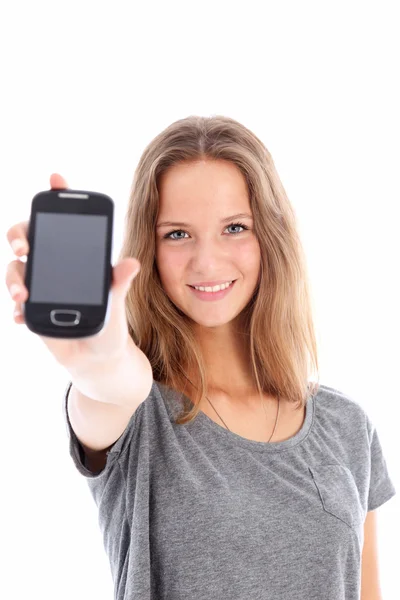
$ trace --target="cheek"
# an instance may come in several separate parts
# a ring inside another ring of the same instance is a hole
[[[158,269],[162,283],[166,286],[177,281],[181,281],[182,275],[185,271],[188,258],[182,250],[178,253],[174,248],[170,249],[162,245],[156,249],[156,260]],[[232,246],[230,253],[230,258],[240,269],[244,273],[249,275],[254,274],[255,280],[258,276],[260,265],[260,247],[257,240],[253,239],[248,239]]]
[[[240,260],[240,264],[243,265],[243,272],[250,272],[254,271],[255,276],[257,277],[260,266],[260,261],[261,257],[259,243],[255,240],[248,240],[240,246],[238,256],[238,260]]]
[[[156,262],[162,283],[167,285],[169,283],[179,279],[180,274],[184,267],[185,262],[183,258],[183,253],[175,252],[169,252],[167,248],[160,247],[162,248],[156,249]]]

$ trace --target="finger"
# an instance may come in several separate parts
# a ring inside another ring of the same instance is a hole
[[[22,311],[22,303],[16,303],[14,309],[13,317],[15,322],[18,324],[22,324],[25,323],[25,319],[23,314]]]
[[[24,282],[26,264],[18,260],[16,260],[9,263],[7,267],[6,273],[6,277],[5,281],[11,298],[16,302],[25,302],[29,294]],[[18,286],[19,291],[14,292],[14,288],[11,286]]]
[[[50,177],[50,185],[52,189],[66,189],[68,188],[68,184],[66,180],[59,174],[57,173],[52,173]]]
[[[6,284],[9,289],[10,295],[12,298],[10,288],[13,283],[21,286],[21,292],[15,296],[15,302],[13,310],[13,316],[15,323],[20,324],[26,323],[22,309],[22,303],[26,301],[28,294],[27,290],[23,284],[23,280],[25,272],[25,264],[18,260],[9,263],[6,276]]]
[[[27,238],[28,233],[29,221],[23,221],[16,224],[9,229],[7,233],[7,239],[14,252],[16,256],[21,257],[27,255],[29,251],[29,246]]]

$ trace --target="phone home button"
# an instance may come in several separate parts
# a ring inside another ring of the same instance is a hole
[[[66,310],[68,309],[62,310],[57,309],[50,312],[50,317],[51,321],[54,325],[69,326],[73,326],[79,324],[81,317],[81,312],[77,310]],[[58,319],[58,315],[67,315],[67,319]]]

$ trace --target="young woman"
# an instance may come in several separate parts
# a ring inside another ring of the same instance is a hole
[[[114,267],[111,317],[102,334],[83,341],[42,339],[70,375],[63,404],[71,456],[77,469],[86,479],[99,511],[99,521],[118,599],[216,600],[325,598],[355,600],[378,583],[370,521],[376,509],[397,493],[388,473],[376,428],[358,402],[336,389],[309,380],[318,370],[317,348],[305,260],[293,211],[268,150],[256,135],[235,120],[223,116],[191,117],[175,122],[158,135],[144,151],[135,172],[125,224],[125,237],[118,264]],[[21,285],[16,308],[26,299],[27,291],[23,286],[23,263],[18,260],[10,264],[6,283]],[[9,229],[8,241],[22,240],[17,256],[27,255],[26,222]],[[55,173],[51,179],[51,187],[67,187],[66,181]]]

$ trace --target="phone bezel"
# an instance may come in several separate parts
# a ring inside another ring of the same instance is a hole
[[[61,337],[79,337],[93,334],[101,330],[106,318],[112,275],[112,268],[111,261],[113,237],[114,202],[107,194],[85,190],[57,189],[40,192],[32,199],[30,216],[27,236],[30,250],[27,257],[25,273],[25,285],[29,292],[31,288],[32,274],[34,259],[34,241],[36,229],[36,216],[38,212],[92,215],[103,215],[107,217],[107,238],[106,242],[103,281],[104,281],[101,304],[97,305],[80,304],[32,302],[29,296],[23,306],[24,317],[27,325],[32,331],[45,335]],[[77,310],[81,315],[80,323],[76,325],[54,325],[50,319],[50,312],[57,309],[72,310]]]

